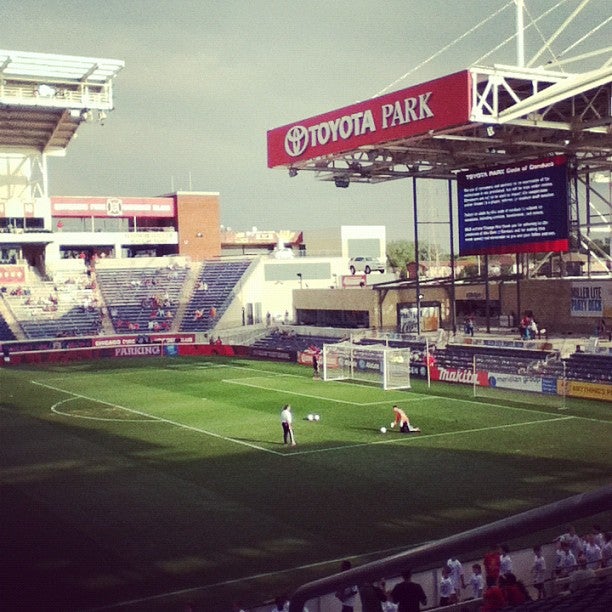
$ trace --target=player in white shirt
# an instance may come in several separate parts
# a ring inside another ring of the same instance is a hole
[[[544,599],[545,595],[544,584],[546,576],[546,562],[541,550],[541,546],[538,545],[533,548],[534,554],[534,560],[531,568],[531,572],[533,579],[533,586],[537,591],[538,595],[537,599]]]
[[[610,532],[606,532],[604,537],[605,543],[602,549],[602,567],[612,567],[612,535]]]
[[[472,565],[472,575],[469,579],[469,584],[472,590],[472,597],[476,599],[481,598],[483,594],[485,584],[484,582],[484,578],[482,574],[482,569],[480,564],[477,563]]]
[[[280,415],[283,432],[283,440],[285,445],[290,442],[292,446],[296,445],[293,429],[292,422],[293,424],[293,417],[291,411],[291,407],[288,403],[283,408]]]
[[[567,576],[576,569],[576,558],[570,549],[569,543],[565,541],[561,541],[559,544],[559,548],[556,553],[556,560],[555,569],[557,577],[562,577]]]
[[[506,543],[501,546],[500,563],[500,575],[503,576],[509,573],[513,573],[513,565],[512,560],[509,554],[509,547]]]
[[[466,587],[464,579],[464,573],[462,565],[460,561],[455,557],[450,557],[447,562],[447,566],[450,571],[450,575],[453,581],[454,588],[456,595],[456,600],[459,601],[460,599],[461,589]]]
[[[586,537],[586,542],[584,548],[584,552],[587,562],[587,568],[595,570],[601,568],[602,564],[602,552],[600,547],[595,543],[595,534],[589,533]]]
[[[447,565],[442,568],[442,577],[439,584],[440,606],[445,606],[455,602],[456,596],[453,579],[451,575],[451,572]]]

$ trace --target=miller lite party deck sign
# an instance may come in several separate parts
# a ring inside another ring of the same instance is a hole
[[[268,167],[289,166],[298,162],[329,155],[345,153],[363,146],[377,145],[465,124],[469,121],[470,107],[470,76],[468,71],[461,72],[339,109],[268,131],[267,139],[268,149]]]

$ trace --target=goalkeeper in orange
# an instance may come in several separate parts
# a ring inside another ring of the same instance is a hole
[[[403,433],[421,432],[420,428],[412,426],[406,413],[396,405],[394,405],[393,408],[395,419],[391,424],[391,428],[394,428],[397,424],[399,427],[399,431]]]

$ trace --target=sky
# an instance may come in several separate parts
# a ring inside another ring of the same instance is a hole
[[[507,0],[249,0],[4,0],[0,5],[0,45],[2,49],[116,59],[126,62],[114,83],[115,106],[104,125],[82,125],[65,158],[49,160],[49,195],[132,196],[159,196],[176,190],[220,192],[221,224],[236,230],[313,230],[350,225],[386,225],[388,240],[413,239],[411,182],[402,180],[378,185],[359,184],[340,190],[306,172],[290,179],[286,171],[267,169],[266,134],[267,130],[467,68],[473,64],[516,63],[516,44],[512,39],[491,55],[485,56],[515,33],[515,7]],[[612,41],[612,25],[596,29],[612,12],[612,0],[592,0],[570,27],[553,45],[557,54],[589,32],[595,32],[575,48],[575,53],[603,47]],[[536,17],[551,7],[560,6],[526,33],[527,58],[539,48],[539,37],[552,34],[582,0],[524,0],[529,15]],[[428,182],[419,189],[419,207],[434,222],[447,217],[447,185]],[[421,238],[436,240],[436,223],[432,223]]]

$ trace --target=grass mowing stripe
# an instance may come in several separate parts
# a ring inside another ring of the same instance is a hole
[[[233,384],[243,386],[269,391],[309,398],[323,401],[346,404],[357,406],[368,406],[388,404],[397,400],[390,399],[382,401],[372,402],[364,402],[366,403],[331,398],[324,396],[293,391],[245,382],[245,379],[221,379],[223,383]],[[426,396],[421,396],[409,399],[402,398],[402,403],[423,400]]]
[[[44,387],[71,395],[75,397],[122,409],[132,413],[151,418],[151,419],[189,430],[197,432],[229,442],[236,444],[245,446],[268,453],[280,456],[286,456],[285,454],[264,447],[211,432],[197,427],[191,426],[164,418],[153,415],[134,409],[72,392],[51,385],[31,380],[32,384],[38,385]]]
[[[542,419],[531,421],[508,424],[464,430],[438,433],[438,434],[406,436],[389,440],[379,440],[371,442],[332,447],[320,449],[314,449],[294,452],[287,456],[295,457],[301,455],[320,453],[338,450],[343,450],[374,445],[389,444],[397,442],[403,442],[407,440],[426,440],[439,437],[475,433],[486,431],[503,429],[507,428],[531,425],[556,421],[569,420],[577,418],[572,416],[566,416],[547,419]]]

